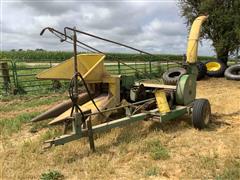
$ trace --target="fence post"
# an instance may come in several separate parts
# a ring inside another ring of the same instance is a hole
[[[144,58],[144,73],[147,74],[147,70],[146,61]]]
[[[118,74],[121,74],[121,66],[119,60],[118,63]]]
[[[9,86],[10,82],[10,78],[8,64],[7,62],[2,62],[1,64],[0,62],[0,66],[3,79],[4,85],[4,89],[5,87],[6,93],[7,93]]]
[[[149,70],[150,76],[152,73],[152,67],[151,60],[149,60]]]
[[[11,60],[9,61],[11,65],[9,66],[12,66],[8,69],[11,71],[11,75],[9,76],[11,76],[13,80],[13,84],[15,88],[16,82],[15,77],[14,66],[13,68],[14,64],[13,66],[13,61]]]
[[[138,78],[139,75],[137,71],[137,60],[138,59],[134,58],[134,66],[135,70],[135,74]]]
[[[18,76],[17,71],[16,63],[14,60],[13,65],[13,72],[16,84],[15,82],[15,86],[18,92],[19,88]]]
[[[165,63],[161,64],[160,60],[159,62],[158,60],[156,66],[157,64],[157,70],[158,76],[156,77],[161,77],[163,73],[162,71],[165,71],[163,69],[165,65]],[[163,64],[163,68],[162,66]]]
[[[50,58],[50,69],[52,66],[52,60]]]

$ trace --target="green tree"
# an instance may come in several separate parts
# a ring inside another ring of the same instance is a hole
[[[209,15],[208,20],[204,24],[202,30],[202,36],[203,38],[212,40],[212,45],[217,55],[217,58],[221,60],[226,64],[228,60],[228,56],[236,51],[240,46],[240,0],[178,0],[178,5],[181,10],[181,15],[186,18],[188,27],[190,26],[195,18],[200,15]]]

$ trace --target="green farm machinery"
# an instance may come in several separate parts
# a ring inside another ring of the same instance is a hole
[[[171,76],[179,76],[176,85],[163,84],[161,80],[157,79],[153,79],[137,80],[134,76],[112,75],[105,69],[104,64],[105,54],[98,50],[82,42],[77,39],[77,33],[81,34],[119,45],[150,56],[155,56],[149,53],[124,44],[120,43],[78,30],[74,28],[65,27],[63,33],[52,28],[44,28],[41,35],[47,30],[61,38],[62,42],[69,42],[73,44],[74,56],[70,59],[38,74],[37,78],[41,79],[56,80],[70,80],[69,91],[70,99],[50,109],[31,120],[35,122],[53,118],[48,124],[55,125],[63,124],[63,135],[47,141],[47,147],[61,145],[88,136],[91,150],[95,151],[94,138],[94,134],[106,131],[114,128],[121,127],[136,122],[144,120],[157,120],[159,123],[175,119],[185,114],[191,115],[193,126],[198,129],[202,129],[206,127],[210,121],[211,109],[208,99],[196,99],[196,89],[197,67],[196,67],[199,36],[202,23],[208,18],[205,16],[199,16],[193,23],[189,36],[185,65],[186,72],[180,75],[175,72]],[[77,46],[80,45],[91,49],[94,53],[81,54],[77,54]],[[70,30],[73,36],[67,35]],[[113,117],[122,117],[118,119],[113,119]],[[85,88],[84,92],[81,87]]]

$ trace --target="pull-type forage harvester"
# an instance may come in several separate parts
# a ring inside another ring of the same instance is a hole
[[[52,28],[44,28],[41,35],[47,30],[61,38],[61,41],[67,41],[73,44],[74,50],[74,57],[64,62],[38,74],[37,78],[41,79],[56,80],[70,80],[69,92],[70,100],[64,102],[54,107],[34,118],[32,122],[40,121],[51,118],[55,118],[48,123],[51,125],[64,124],[64,134],[51,140],[45,141],[50,147],[60,145],[85,137],[89,137],[90,149],[95,150],[93,134],[105,131],[114,128],[123,126],[135,122],[148,119],[161,122],[175,119],[185,114],[191,115],[194,128],[202,129],[207,126],[210,120],[211,110],[208,99],[196,99],[196,82],[197,68],[196,68],[198,44],[199,36],[202,23],[208,18],[205,16],[199,16],[193,23],[189,35],[186,59],[186,67],[187,73],[180,76],[176,86],[162,84],[153,80],[149,81],[138,81],[132,76],[111,75],[104,67],[104,61],[105,55],[98,50],[84,43],[77,40],[76,32],[125,47],[152,56],[151,54],[129,46],[72,28],[66,27],[62,33]],[[77,54],[77,45],[84,46],[96,52],[88,54]],[[79,86],[79,82],[85,87],[86,91],[80,93]],[[112,120],[115,113],[124,117],[118,119]],[[67,35],[67,31],[71,31],[73,36]],[[71,133],[69,133],[71,126],[72,128]]]

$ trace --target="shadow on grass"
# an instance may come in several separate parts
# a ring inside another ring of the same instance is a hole
[[[169,121],[163,122],[161,123],[155,122],[150,126],[150,130],[160,131],[161,130],[166,133],[173,133],[183,131],[187,129],[193,128],[191,117],[185,115],[181,117],[180,118]],[[223,120],[221,116],[224,116],[222,115],[216,114],[212,114],[211,117],[210,122],[207,128],[200,130],[203,131],[215,131],[223,126],[230,126],[231,124]],[[230,116],[234,115],[238,115],[239,112],[233,112],[235,113],[228,114],[226,114]]]
[[[128,145],[128,144],[137,142],[141,140],[141,139],[146,137],[148,133],[146,129],[141,125],[143,124],[132,124],[126,127],[122,128],[119,134],[113,141],[106,144],[102,144],[102,145],[96,147],[97,151],[97,152],[104,153],[108,153],[110,148],[112,147],[116,147],[122,145]],[[101,135],[98,137],[101,138]],[[111,132],[107,132],[105,133],[109,133]]]
[[[175,133],[177,131],[183,131],[187,129],[192,128],[191,120],[189,116],[185,115],[183,116],[173,120],[162,122],[155,122],[149,127],[150,131],[162,131],[166,133]]]
[[[171,121],[161,123],[155,122],[148,122],[152,124],[146,128],[142,123],[134,123],[128,126],[123,127],[120,132],[114,140],[108,143],[106,143],[99,145],[97,144],[97,140],[98,138],[102,138],[102,136],[107,136],[107,133],[109,133],[112,131],[106,131],[104,135],[100,134],[97,134],[94,139],[95,139],[96,153],[98,154],[102,154],[111,153],[111,148],[114,147],[121,146],[120,149],[125,147],[126,146],[131,143],[135,143],[140,141],[148,136],[148,134],[154,131],[162,131],[166,133],[173,133],[177,131],[183,131],[187,129],[191,128],[191,123],[189,119],[189,117],[185,116],[182,117]],[[88,145],[88,142],[85,144]]]
[[[209,125],[205,130],[208,131],[215,131],[223,126],[230,126],[231,124],[223,120],[221,116],[214,114],[212,114],[211,117],[211,121]]]

